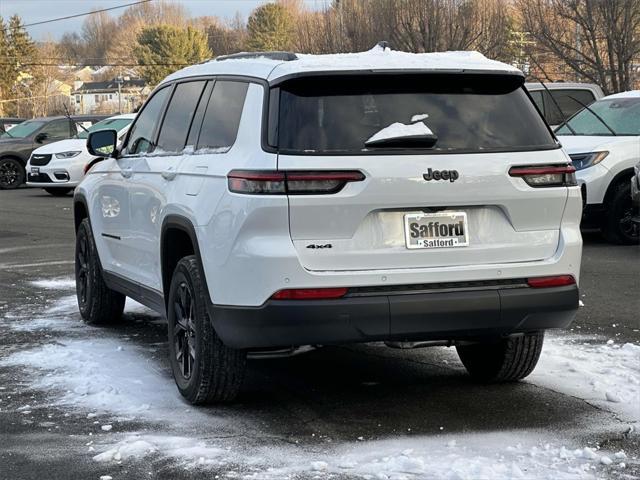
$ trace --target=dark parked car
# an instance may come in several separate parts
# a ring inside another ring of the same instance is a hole
[[[13,117],[4,117],[0,118],[0,134],[4,133],[5,132],[14,126],[23,122],[24,122],[25,119]]]
[[[0,134],[0,189],[13,189],[25,182],[25,166],[33,150],[45,144],[54,142],[74,137],[80,128],[78,124],[88,127],[94,123],[107,117],[99,115],[79,115],[68,118],[63,116],[57,117],[36,118],[31,120],[24,121],[10,130]]]

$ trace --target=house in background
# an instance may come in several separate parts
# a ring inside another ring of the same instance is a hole
[[[107,81],[94,81],[81,83],[77,82],[71,96],[71,104],[75,113],[80,114],[101,113],[99,114],[126,113],[134,112],[144,101],[151,91],[144,80],[127,76],[112,79]]]

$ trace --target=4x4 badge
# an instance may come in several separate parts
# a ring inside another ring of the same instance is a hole
[[[436,181],[441,180],[448,180],[451,182],[455,182],[459,178],[459,174],[457,170],[441,170],[443,171],[436,170],[432,170],[432,168],[429,168],[427,173],[423,174],[423,178],[427,181],[436,180]]]

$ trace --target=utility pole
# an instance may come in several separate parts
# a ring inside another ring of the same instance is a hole
[[[116,80],[118,87],[118,113],[122,115],[122,104],[121,91],[121,87],[123,82],[123,78],[121,74],[117,76]]]

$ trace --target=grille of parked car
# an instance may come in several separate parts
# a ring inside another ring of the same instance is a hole
[[[33,154],[30,159],[30,164],[36,166],[42,166],[47,165],[50,161],[53,155],[49,154]]]
[[[28,176],[27,180],[28,182],[37,183],[52,183],[52,180],[50,176],[44,173],[34,174],[29,173]]]

